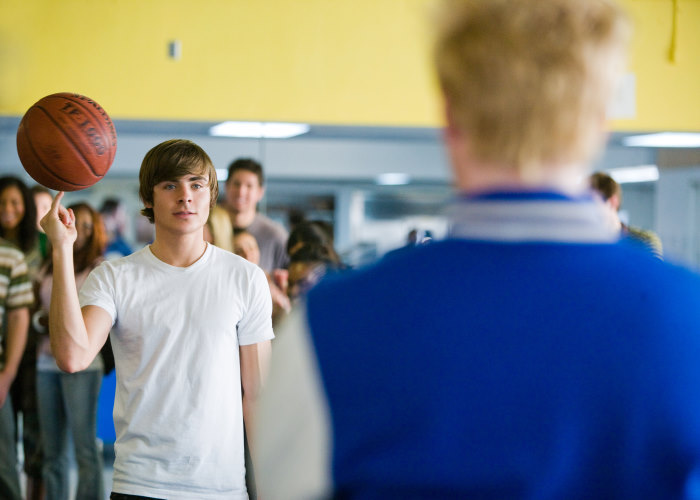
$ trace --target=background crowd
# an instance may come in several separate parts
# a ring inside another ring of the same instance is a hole
[[[2,319],[5,366],[12,365],[8,344],[21,342],[24,346],[15,377],[2,412],[12,417],[2,419],[2,435],[12,437],[0,442],[4,464],[0,469],[0,497],[17,498],[23,488],[28,499],[69,498],[69,471],[74,456],[78,472],[77,498],[102,498],[104,494],[101,447],[96,435],[98,400],[103,375],[114,369],[109,342],[101,354],[84,372],[69,374],[61,372],[51,354],[47,329],[52,277],[52,264],[47,240],[38,223],[51,206],[52,192],[38,185],[28,187],[19,177],[0,177],[0,238],[22,253],[26,267],[26,278],[32,285],[31,301],[12,303],[8,293]],[[273,323],[277,323],[292,310],[296,302],[329,272],[337,272],[347,268],[333,245],[333,225],[324,220],[306,220],[302,214],[292,211],[287,228],[259,212],[257,208],[265,193],[265,180],[262,165],[253,159],[243,158],[231,162],[222,200],[211,211],[205,230],[205,239],[210,243],[232,252],[261,267],[267,276],[273,303]],[[91,270],[103,260],[129,255],[133,250],[124,237],[128,215],[119,199],[107,198],[98,211],[85,202],[73,203],[78,234],[74,249],[76,280],[79,287]],[[622,200],[622,189],[609,175],[599,171],[590,177],[592,191],[607,208],[611,223],[621,234],[641,244],[658,257],[662,256],[661,241],[652,231],[626,226],[617,216]],[[29,316],[25,341],[13,339],[8,314],[16,308],[26,309]],[[413,230],[407,235],[407,247],[430,243],[433,236]],[[23,470],[26,483],[20,488],[16,472],[19,460],[14,451],[19,441],[23,452]],[[252,464],[249,459],[249,491],[254,498],[255,486],[252,477]]]

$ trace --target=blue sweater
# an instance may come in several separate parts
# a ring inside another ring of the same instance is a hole
[[[338,499],[657,499],[692,498],[700,457],[700,277],[686,270],[663,262],[630,243],[610,236],[593,201],[530,193],[465,200],[457,207],[452,238],[420,247],[396,251],[369,268],[326,279],[309,293],[301,332],[280,332],[280,342],[292,342],[296,333],[307,339],[329,422],[330,490]],[[282,464],[286,452],[290,462],[304,460],[305,449],[285,450],[282,442],[270,453]],[[281,374],[291,387],[308,382],[291,371]],[[297,428],[316,419],[294,419]],[[278,407],[293,412],[293,402]],[[284,358],[284,345],[279,344],[279,358]]]
[[[495,243],[453,240],[390,256],[376,266],[343,279],[326,281],[311,292],[308,302],[309,325],[330,409],[333,433],[333,484],[346,498],[478,498],[562,498],[681,498],[689,472],[700,464],[700,284],[696,275],[667,265],[625,244]]]

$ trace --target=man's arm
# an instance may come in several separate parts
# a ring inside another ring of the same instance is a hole
[[[4,406],[10,387],[16,376],[19,365],[25,349],[27,338],[29,323],[29,307],[20,307],[22,308],[12,309],[7,312],[6,317],[7,326],[6,333],[6,354],[5,365],[2,371],[0,371],[0,409]]]
[[[302,500],[332,497],[331,446],[331,427],[330,412],[305,314],[305,305],[302,301],[280,325],[272,356],[269,377],[264,386],[257,415],[258,433],[254,436],[257,454],[253,456],[256,472],[258,491],[268,500]]]
[[[251,450],[251,454],[254,459],[254,446],[251,440],[253,438],[257,405],[258,400],[265,377],[268,369],[271,350],[271,342],[267,340],[255,344],[240,346],[240,365],[243,396],[242,402],[244,422]]]
[[[80,309],[74,272],[73,247],[77,234],[74,213],[59,204],[64,193],[59,192],[54,200],[51,209],[42,220],[41,224],[52,245],[53,273],[53,280],[49,318],[49,330],[52,352],[59,367],[65,371],[71,373],[83,370],[92,362],[107,339],[112,322],[108,313],[99,307],[90,306]]]

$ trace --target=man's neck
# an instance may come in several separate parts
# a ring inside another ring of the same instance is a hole
[[[232,224],[234,228],[247,228],[252,223],[255,218],[256,214],[256,210],[245,212],[237,212],[230,209],[228,211],[231,218]]]
[[[449,156],[454,174],[454,180],[457,190],[464,193],[476,193],[494,191],[521,191],[544,190],[555,191],[571,195],[577,195],[587,190],[587,184],[585,180],[589,172],[585,165],[577,163],[556,163],[535,165],[522,169],[503,163],[481,160],[473,150],[467,135],[460,131],[457,126],[447,127],[445,137]]]
[[[476,193],[494,191],[519,191],[542,190],[554,191],[577,196],[586,190],[586,185],[581,181],[584,177],[582,168],[571,165],[564,165],[556,167],[544,167],[533,176],[526,178],[516,170],[497,166],[473,163],[465,165],[461,168],[456,170],[456,186],[459,191],[467,193]]]
[[[157,232],[154,242],[150,245],[150,249],[154,256],[165,263],[175,267],[188,267],[200,259],[203,255],[207,247],[207,243],[204,241],[202,233],[195,233],[188,235],[178,235],[176,238],[166,234],[159,235]]]

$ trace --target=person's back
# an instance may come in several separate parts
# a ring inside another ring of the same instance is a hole
[[[332,476],[335,487],[350,498],[534,498],[538,499],[581,498],[681,498],[686,478],[700,455],[700,386],[700,372],[695,368],[700,351],[700,317],[693,309],[700,298],[700,280],[689,272],[664,266],[630,245],[551,242],[514,243],[454,239],[392,256],[373,267],[342,280],[323,282],[310,292],[307,313],[309,334],[324,386],[322,401],[331,408],[332,444]],[[417,284],[413,275],[430,277]]]
[[[603,207],[586,188],[587,165],[602,143],[605,109],[621,67],[627,31],[624,17],[610,0],[463,0],[447,2],[436,42],[436,64],[446,106],[446,143],[460,194],[450,212],[450,238],[421,247],[399,249],[367,269],[321,281],[281,327],[263,403],[258,467],[268,499],[342,498],[347,499],[600,499],[682,498],[696,484],[700,458],[700,318],[700,277],[664,263],[619,237],[619,229],[608,224]]]
[[[696,368],[700,353],[700,315],[694,312],[700,296],[700,279],[690,272],[664,264],[630,242],[613,242],[604,228],[585,239],[566,230],[566,218],[561,216],[562,225],[533,242],[469,229],[466,235],[389,255],[371,268],[321,282],[309,294],[306,310],[291,322],[299,329],[307,330],[311,355],[301,381],[318,371],[323,388],[309,395],[293,386],[300,381],[295,377],[271,390],[296,394],[291,414],[296,416],[297,404],[305,406],[302,429],[284,429],[305,437],[304,456],[318,447],[321,465],[306,456],[306,481],[332,482],[333,488],[350,498],[529,498],[534,499],[583,498],[681,498],[689,475],[700,457],[700,371]],[[490,215],[504,208],[501,199],[480,202],[479,212]],[[286,353],[294,339],[283,332],[276,347]],[[549,207],[556,214],[557,201]]]

